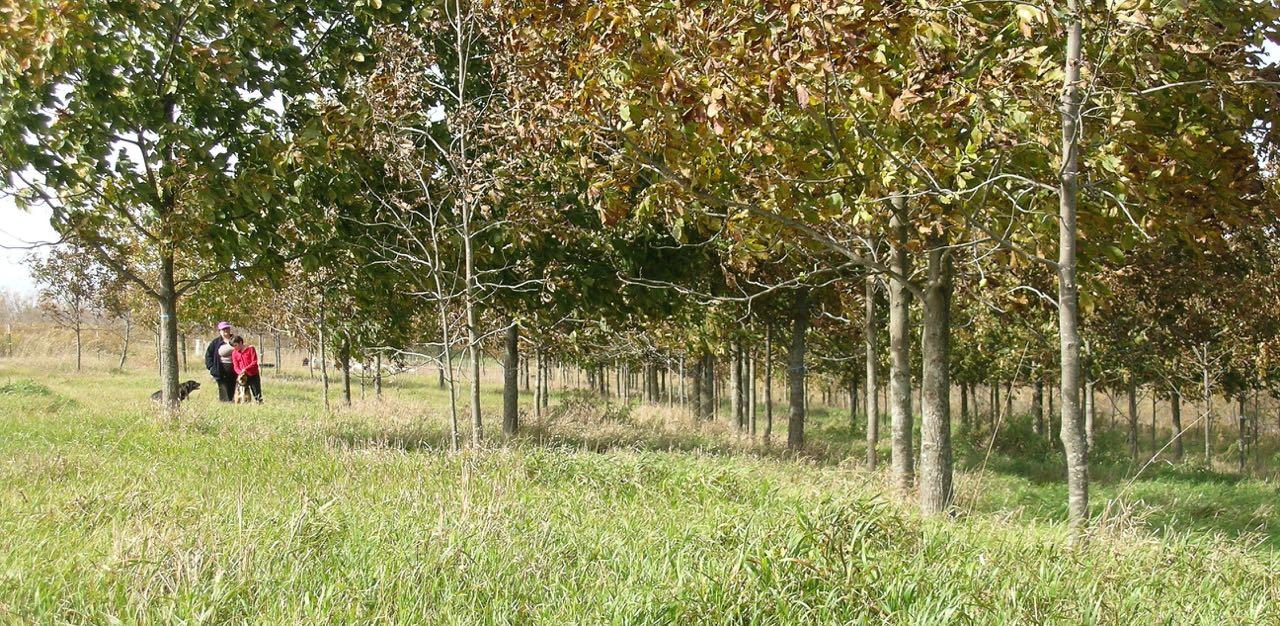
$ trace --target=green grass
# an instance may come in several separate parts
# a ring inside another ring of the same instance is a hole
[[[815,410],[812,455],[799,459],[749,445],[718,425],[693,430],[680,415],[649,409],[603,411],[586,397],[558,397],[552,415],[541,421],[526,416],[526,438],[456,454],[448,452],[443,394],[424,377],[391,380],[386,400],[326,414],[320,407],[317,383],[304,378],[267,378],[265,406],[218,406],[208,385],[197,393],[176,422],[159,419],[147,397],[155,385],[150,372],[40,372],[0,366],[0,623],[805,624],[849,623],[1280,624],[1280,561],[1274,548],[1276,488],[1266,480],[1233,480],[1176,467],[1142,477],[1088,542],[1068,548],[1060,520],[1062,488],[1000,452],[986,469],[959,475],[962,513],[956,520],[920,520],[907,503],[885,495],[884,477],[858,468],[861,453],[838,416]],[[1105,470],[1095,500],[1100,507],[1124,485]],[[500,396],[489,388],[483,398],[493,436]]]

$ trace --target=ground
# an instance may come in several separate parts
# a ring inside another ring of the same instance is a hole
[[[1133,481],[1127,463],[1108,463],[1105,437],[1093,497],[1098,520],[1090,537],[1070,547],[1063,524],[1065,494],[1051,448],[1011,425],[988,456],[982,443],[958,437],[960,512],[955,519],[923,520],[888,490],[884,474],[864,471],[843,412],[818,409],[810,423],[811,454],[797,458],[746,441],[720,423],[694,429],[679,410],[605,408],[587,396],[557,394],[549,418],[525,417],[527,435],[514,442],[500,441],[498,388],[485,389],[488,446],[453,454],[446,444],[446,399],[428,372],[389,380],[386,399],[324,412],[316,382],[304,372],[267,375],[265,406],[218,406],[206,384],[173,422],[159,417],[147,398],[157,385],[153,371],[96,369],[80,374],[56,368],[0,362],[0,621],[7,623],[801,624],[838,623],[1280,624],[1280,502],[1274,478],[1244,478],[1160,462]]]

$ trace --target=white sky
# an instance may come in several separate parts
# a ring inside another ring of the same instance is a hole
[[[37,207],[30,212],[19,210],[14,204],[12,198],[0,196],[0,246],[22,246],[38,242],[54,240],[58,237],[50,225],[50,214],[47,208]],[[35,290],[28,271],[22,260],[30,253],[26,250],[13,250],[0,248],[0,291],[7,290],[33,294]]]

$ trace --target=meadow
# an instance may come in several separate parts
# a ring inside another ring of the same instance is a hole
[[[1104,432],[1095,468],[1094,525],[1088,538],[1068,546],[1060,459],[1017,421],[1001,432],[988,455],[982,442],[958,438],[958,508],[954,519],[925,519],[891,490],[885,473],[866,471],[840,411],[811,405],[812,443],[803,457],[739,436],[722,421],[694,426],[681,410],[658,406],[619,406],[576,391],[557,391],[545,419],[526,416],[523,436],[506,442],[496,435],[500,388],[485,389],[489,444],[455,453],[447,449],[446,396],[426,372],[389,378],[385,395],[324,412],[318,381],[299,371],[268,375],[264,406],[219,406],[210,385],[196,392],[176,420],[163,419],[147,397],[154,388],[154,372],[95,367],[78,374],[58,365],[0,363],[0,622],[38,624],[178,623],[561,624],[967,624],[1280,624],[1280,517],[1275,477],[1239,478],[1192,465],[1155,464],[1135,480],[1122,453],[1123,439]]]

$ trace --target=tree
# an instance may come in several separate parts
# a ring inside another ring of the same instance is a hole
[[[39,203],[52,208],[54,228],[153,299],[160,311],[162,397],[169,412],[178,409],[177,317],[179,301],[195,287],[216,277],[272,264],[316,222],[298,218],[303,205],[288,205],[289,182],[277,175],[293,121],[306,116],[312,95],[339,81],[352,65],[360,63],[374,8],[349,10],[347,3],[281,0],[258,2],[121,2],[62,5],[39,0],[11,17],[34,36],[0,44],[0,89],[10,95],[0,119],[0,169],[6,186],[16,187],[19,207]]]
[[[74,337],[76,357],[76,371],[80,371],[82,366],[82,333],[86,326],[100,311],[100,297],[110,278],[103,267],[94,262],[93,257],[77,246],[53,248],[45,257],[34,255],[27,258],[33,279],[39,290],[39,303],[42,310],[58,327],[71,331]]]

